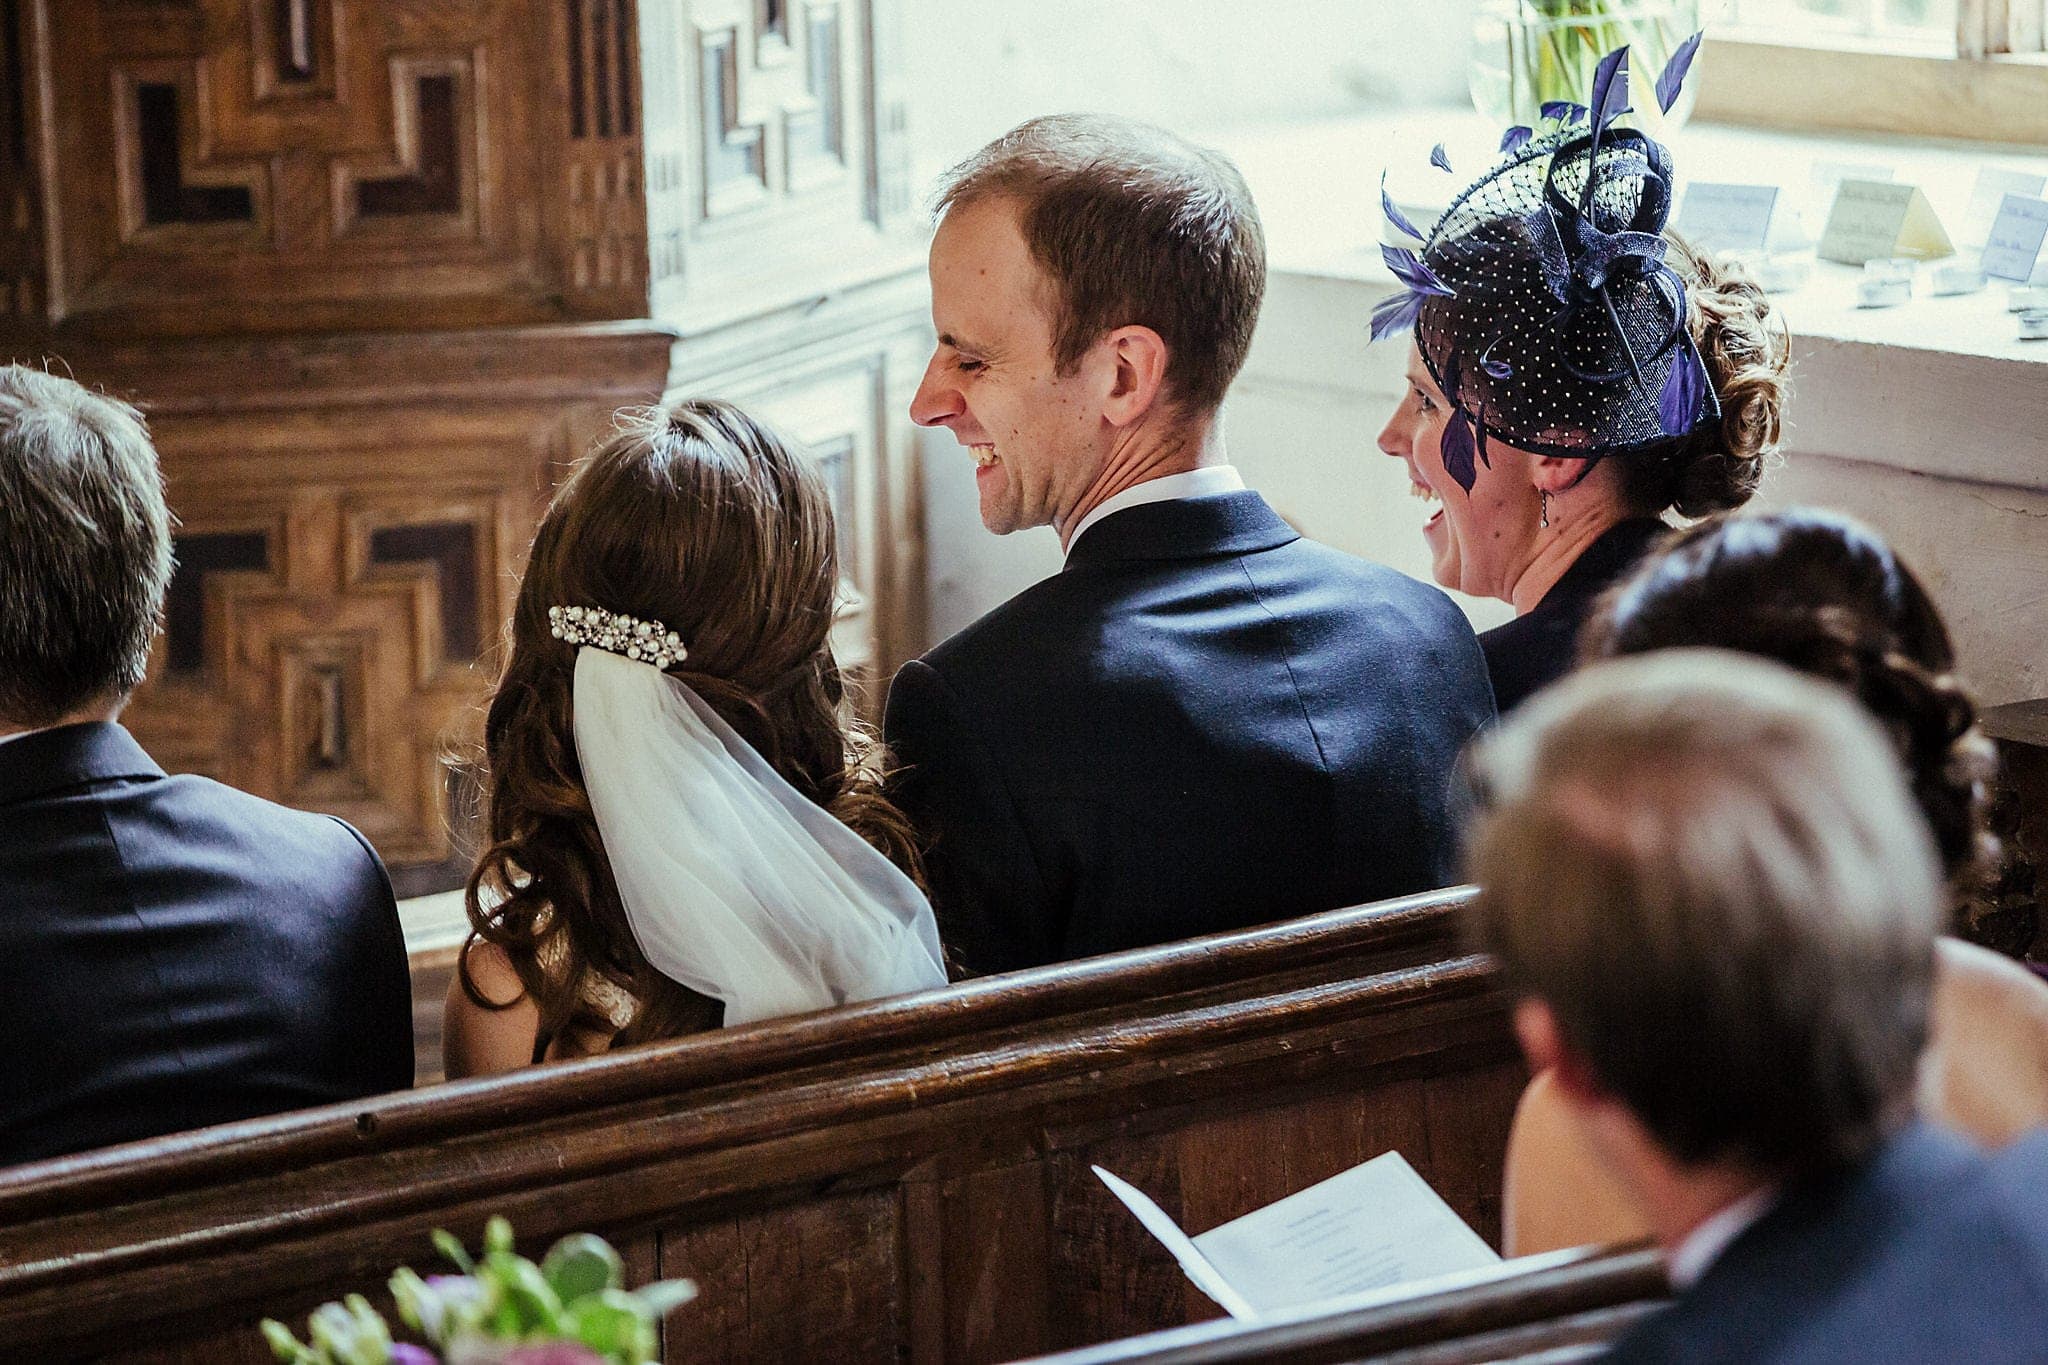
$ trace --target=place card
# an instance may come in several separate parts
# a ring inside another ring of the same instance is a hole
[[[1825,259],[1853,265],[1891,257],[1937,258],[1954,254],[1952,244],[1922,190],[1910,184],[1848,179],[1839,184],[1817,254]]]
[[[1966,248],[1982,249],[1989,239],[1991,229],[2006,196],[2012,194],[2039,198],[2048,190],[2048,176],[1985,167],[1979,172],[1961,223],[1959,243]]]
[[[2031,309],[2018,314],[2019,340],[2048,340],[2048,309]]]
[[[1961,261],[1950,261],[1937,266],[1931,274],[1930,293],[1937,296],[1957,296],[1975,293],[1985,288],[1987,281],[1983,272],[1975,266]]]
[[[2038,309],[2048,309],[2048,285],[2020,285],[2010,289],[2008,301],[2008,311],[2015,313]]]
[[[1983,251],[1982,268],[1986,275],[2022,283],[2030,280],[2048,232],[2048,200],[2007,193],[1992,225]]]
[[[1687,187],[1675,227],[1697,245],[1722,250],[1764,250],[1780,188],[1772,186],[1708,182],[1693,182]]]

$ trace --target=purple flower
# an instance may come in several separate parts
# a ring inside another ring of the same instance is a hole
[[[574,1343],[546,1343],[528,1345],[517,1348],[504,1357],[504,1365],[608,1365],[603,1356],[587,1347]]]
[[[1453,173],[1443,142],[1439,142],[1433,147],[1430,158],[1431,164],[1448,173]]]
[[[1502,139],[1499,149],[1502,153],[1511,154],[1518,152],[1530,142],[1533,136],[1533,129],[1527,126],[1518,125],[1508,129]]]
[[[390,1365],[440,1365],[438,1359],[429,1351],[422,1347],[407,1343],[396,1343],[391,1349],[389,1359]]]

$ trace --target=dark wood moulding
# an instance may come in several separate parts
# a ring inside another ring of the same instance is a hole
[[[1256,1322],[1218,1321],[1141,1336],[1041,1358],[1032,1365],[1222,1365],[1226,1362],[1258,1361],[1276,1365],[1323,1365],[1366,1360],[1441,1365],[1504,1361],[1557,1361],[1590,1359],[1628,1327],[1663,1305],[1669,1294],[1662,1254],[1651,1248],[1593,1248],[1530,1259],[1528,1268],[1506,1265],[1500,1278],[1482,1284],[1354,1307],[1338,1303],[1319,1311],[1288,1314]]]
[[[636,1276],[692,1274],[706,1292],[670,1322],[667,1359],[812,1358],[996,1359],[1096,1342],[1200,1319],[1214,1311],[1087,1169],[1096,1161],[1138,1182],[1196,1231],[1397,1147],[1483,1235],[1498,1239],[1500,1162],[1522,1076],[1490,965],[1462,949],[1456,919],[1470,891],[1459,889],[553,1066],[213,1129],[0,1171],[0,1359],[240,1360],[255,1317],[293,1314],[350,1289],[375,1290],[396,1264],[431,1265],[428,1232],[443,1226],[473,1241],[489,1214],[505,1213],[534,1251],[567,1230],[594,1229],[618,1241]]]

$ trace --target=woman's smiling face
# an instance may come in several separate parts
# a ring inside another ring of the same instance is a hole
[[[1442,586],[1480,597],[1508,598],[1513,578],[1530,556],[1540,515],[1537,492],[1528,475],[1529,455],[1494,441],[1488,443],[1489,462],[1477,463],[1475,483],[1468,494],[1445,469],[1440,446],[1452,408],[1411,341],[1406,369],[1407,393],[1377,439],[1380,450],[1406,463],[1415,495],[1438,504],[1422,530],[1431,551],[1433,578]]]

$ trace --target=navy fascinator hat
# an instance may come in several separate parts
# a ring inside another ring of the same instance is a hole
[[[1383,209],[1394,226],[1422,243],[1421,250],[1383,246],[1384,257],[1406,289],[1374,310],[1373,340],[1412,328],[1422,359],[1453,407],[1441,447],[1446,470],[1469,492],[1490,438],[1536,454],[1587,459],[1669,453],[1700,427],[1720,421],[1720,405],[1688,325],[1686,281],[1668,261],[1664,231],[1672,206],[1673,171],[1668,149],[1635,129],[1613,126],[1628,107],[1628,48],[1609,53],[1596,72],[1589,105],[1546,104],[1547,133],[1517,126],[1502,139],[1502,160],[1454,200],[1424,240],[1382,190]],[[1667,111],[1675,101],[1700,40],[1697,33],[1674,55],[1658,83],[1658,99]],[[1431,161],[1450,169],[1440,144]]]

